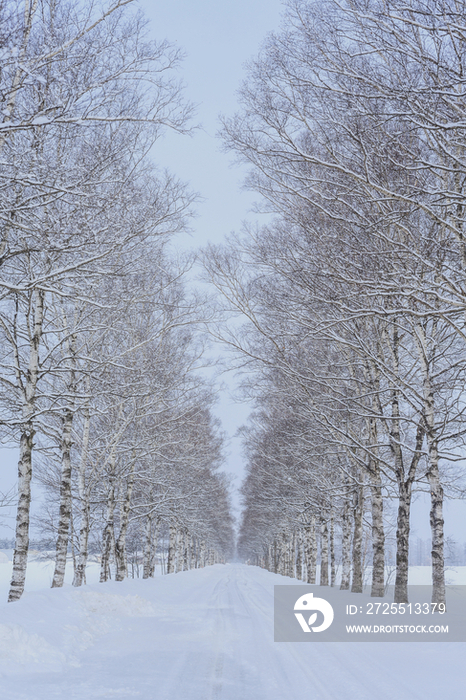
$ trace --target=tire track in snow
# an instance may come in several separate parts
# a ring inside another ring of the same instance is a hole
[[[213,669],[210,678],[210,684],[211,686],[209,696],[211,700],[221,700],[224,662],[225,628],[225,623],[224,610],[221,604],[221,598],[222,588],[227,587],[230,580],[227,576],[226,582],[222,579],[214,589],[216,595],[213,607],[214,614],[217,613],[215,616],[215,640],[214,645],[217,650],[213,665]]]
[[[279,692],[283,694],[282,697],[307,698],[312,697],[312,700],[341,700],[341,696],[337,695],[330,691],[322,680],[313,670],[309,663],[305,661],[296,649],[297,644],[293,643],[280,644],[273,641],[273,589],[254,579],[254,586],[250,586],[251,580],[246,577],[244,571],[239,570],[237,584],[239,594],[245,605],[260,612],[260,619],[257,615],[256,636],[260,625],[262,630],[261,639],[263,644],[267,643],[266,649],[269,663],[272,658],[275,677]],[[250,593],[247,603],[245,596],[239,589],[240,581]],[[257,598],[262,602],[265,599],[270,598],[269,606],[260,605]],[[303,678],[311,682],[303,688]],[[261,589],[260,597],[254,589]],[[313,691],[312,696],[308,695]]]

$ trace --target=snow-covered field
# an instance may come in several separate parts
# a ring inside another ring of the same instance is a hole
[[[96,698],[140,698],[146,700],[368,700],[458,700],[464,696],[466,681],[464,659],[466,644],[454,643],[321,643],[273,643],[273,586],[278,583],[293,584],[292,580],[256,568],[239,565],[218,566],[147,580],[127,580],[121,583],[91,584],[81,588],[47,589],[27,592],[19,602],[0,606],[0,696],[2,700],[80,700]]]

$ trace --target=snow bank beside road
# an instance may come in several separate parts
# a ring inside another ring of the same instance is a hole
[[[18,603],[0,605],[0,676],[17,673],[34,672],[63,671],[67,665],[74,667],[79,666],[79,653],[94,646],[101,637],[113,633],[119,629],[118,621],[123,618],[140,617],[149,618],[157,614],[154,605],[137,594],[122,595],[111,590],[119,584],[102,585],[100,591],[88,586],[76,589],[69,587],[26,593]]]
[[[54,571],[55,563],[50,560],[29,560],[27,569],[25,590],[28,592],[50,588]],[[0,561],[0,603],[2,603],[7,599],[10,586],[12,571],[12,563],[7,557],[6,561]],[[95,583],[99,582],[100,566],[97,562],[90,562],[87,567],[86,572],[86,576],[88,583]],[[65,584],[71,584],[73,579],[73,569],[72,562],[68,562],[66,567],[65,580]]]
[[[66,656],[56,647],[50,644],[42,637],[36,634],[27,632],[23,626],[16,624],[8,625],[0,624],[0,672],[4,668],[11,669],[12,664],[20,665],[33,664],[50,664],[54,665],[66,662]]]

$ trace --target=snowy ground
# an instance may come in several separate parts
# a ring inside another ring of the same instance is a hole
[[[148,580],[128,580],[122,583],[92,584],[80,589],[66,588],[27,592],[20,602],[0,605],[0,695],[3,700],[80,700],[96,698],[140,698],[146,700],[399,700],[457,700],[463,697],[466,678],[464,659],[466,644],[452,643],[352,643],[332,644],[273,643],[273,585],[292,581],[257,568],[240,565],[217,566]]]
[[[25,588],[27,592],[40,590],[50,588],[52,582],[55,565],[54,561],[50,559],[45,559],[43,553],[37,553],[29,554]],[[12,571],[12,564],[13,550],[2,550],[0,553],[0,605],[7,599],[10,586]],[[98,583],[100,575],[100,563],[94,562],[88,562],[86,570],[86,579],[88,584]],[[65,584],[71,584],[73,579],[73,566],[71,561],[68,561],[66,566],[65,579]],[[156,565],[155,575],[161,575],[161,565]],[[142,578],[142,566],[140,566],[140,574]]]

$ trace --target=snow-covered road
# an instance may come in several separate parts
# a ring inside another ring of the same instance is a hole
[[[433,643],[274,643],[273,638],[273,584],[294,584],[291,580],[256,568],[239,565],[218,566],[147,580],[130,580],[120,583],[97,584],[80,589],[66,588],[27,593],[20,602],[0,607],[0,696],[2,700],[80,700],[96,698],[142,698],[146,700],[395,700],[455,700],[463,697],[466,685],[465,644]]]

